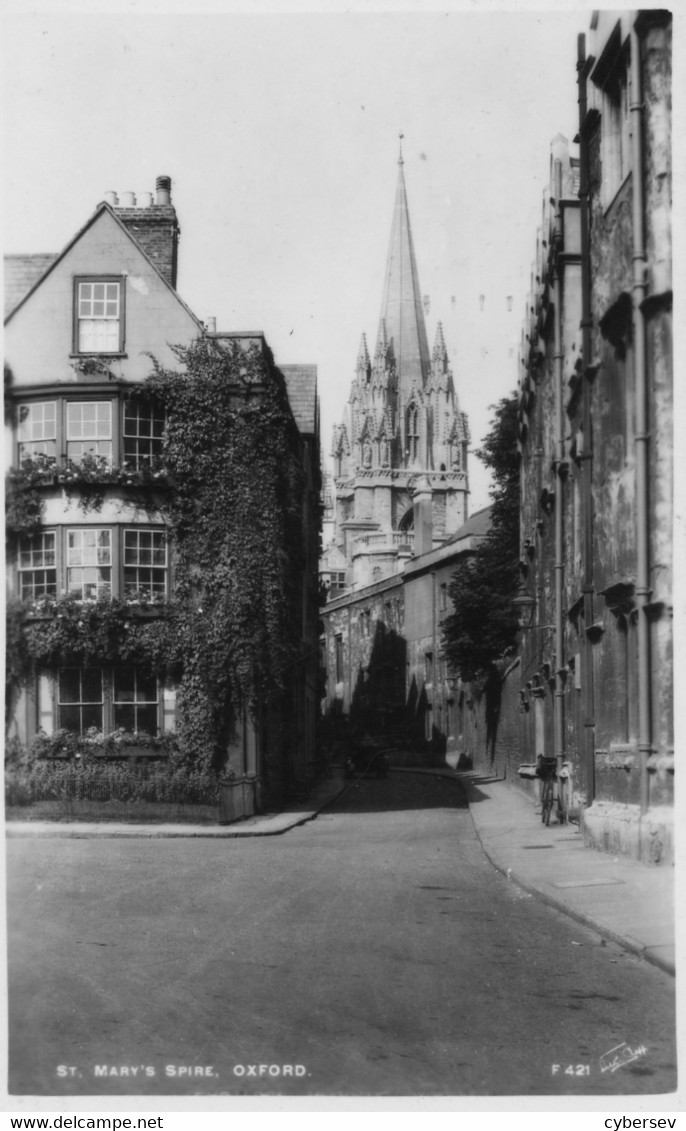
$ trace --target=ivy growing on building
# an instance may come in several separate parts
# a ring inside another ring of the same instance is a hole
[[[456,570],[448,589],[455,609],[444,623],[443,648],[450,667],[466,682],[489,679],[500,662],[512,654],[516,645],[518,619],[512,604],[518,588],[519,532],[519,458],[517,446],[517,398],[514,394],[492,407],[494,416],[491,429],[477,455],[493,474],[491,521],[489,533],[473,555]]]
[[[181,660],[174,632],[176,610],[173,604],[165,615],[160,615],[154,603],[134,603],[104,596],[93,602],[81,602],[68,597],[57,600],[46,600],[30,607],[18,602],[13,607],[13,616],[22,620],[15,633],[24,637],[32,667],[54,669],[71,666],[136,666],[163,679],[176,677],[181,671]]]
[[[52,481],[53,469],[44,456],[39,456],[35,458],[23,460],[21,467],[11,469],[6,477],[5,492],[5,524],[8,541],[18,535],[35,533],[39,529],[42,522],[44,508],[42,488]]]
[[[167,418],[161,467],[156,469],[170,489],[155,496],[171,535],[174,598],[162,616],[148,616],[129,602],[106,599],[92,604],[61,600],[37,619],[24,610],[21,628],[32,669],[76,664],[133,664],[179,681],[178,745],[183,757],[205,766],[221,770],[236,719],[245,710],[258,720],[262,707],[284,690],[288,670],[297,659],[301,632],[302,507],[303,473],[299,457],[299,439],[282,377],[265,351],[231,340],[200,339],[190,345],[173,349],[180,367],[169,371],[152,358],[152,373],[146,381],[129,391],[130,397],[155,401]],[[88,506],[101,507],[103,495],[90,492]],[[97,469],[87,469],[98,489]],[[128,486],[118,473],[116,483]]]
[[[138,395],[155,399],[167,412],[164,462],[174,489],[170,492],[167,515],[173,537],[176,605],[175,629],[183,665],[180,693],[180,743],[185,750],[206,755],[216,766],[222,763],[234,720],[243,708],[258,718],[262,706],[285,686],[285,672],[297,657],[301,609],[299,585],[302,548],[302,472],[298,456],[298,436],[288,402],[285,383],[267,355],[254,344],[246,349],[239,341],[202,339],[174,350],[183,370],[166,370],[153,358],[153,372]]]

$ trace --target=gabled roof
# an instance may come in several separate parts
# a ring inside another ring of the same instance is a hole
[[[410,388],[413,382],[422,387],[432,364],[429,350],[413,243],[401,155],[400,160],[392,227],[387,260],[381,316],[395,359],[398,388],[402,393]]]
[[[292,364],[278,366],[285,379],[289,401],[299,432],[306,435],[316,435],[318,428],[317,375],[317,366],[305,364]]]
[[[17,306],[38,280],[55,261],[58,257],[57,253],[38,253],[34,254],[15,254],[3,256],[4,274],[4,313],[5,317]]]
[[[9,321],[17,311],[63,258],[101,216],[106,211],[136,248],[159,278],[200,329],[203,324],[180,297],[176,291],[152,261],[127,227],[117,215],[115,209],[105,202],[101,202],[83,227],[74,236],[58,255],[41,257],[46,261],[40,274],[36,277],[24,295],[16,301],[15,305],[8,309],[5,314],[5,322]],[[20,259],[30,259],[32,256],[19,256]]]

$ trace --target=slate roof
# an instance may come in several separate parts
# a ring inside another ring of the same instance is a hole
[[[38,254],[21,254],[5,255],[4,260],[4,316],[8,315],[17,305],[44,273],[55,261],[58,257],[58,253],[40,253]]]
[[[289,401],[298,429],[301,434],[315,435],[317,431],[318,415],[317,386],[317,366],[308,364],[291,364],[289,365],[280,365],[279,368],[285,379]]]
[[[458,530],[442,543],[442,545],[454,544],[467,538],[476,537],[484,537],[487,535],[491,525],[491,512],[492,508],[489,506],[474,513],[467,520]]]

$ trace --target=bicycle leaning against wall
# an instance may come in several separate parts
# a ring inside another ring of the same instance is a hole
[[[558,823],[562,824],[566,823],[566,809],[564,793],[564,784],[568,776],[568,772],[564,766],[558,775],[557,762],[556,757],[547,757],[540,754],[537,757],[535,772],[541,783],[541,820],[548,827],[551,814],[555,805]]]

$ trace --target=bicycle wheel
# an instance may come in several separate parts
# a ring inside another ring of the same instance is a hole
[[[542,802],[541,818],[543,823],[548,827],[553,805],[553,785],[552,780],[546,782],[544,788]]]
[[[557,801],[557,818],[560,825],[566,824],[566,813],[562,797],[558,794]]]

